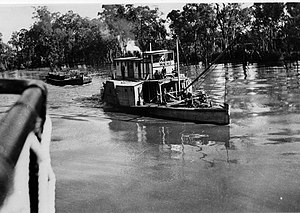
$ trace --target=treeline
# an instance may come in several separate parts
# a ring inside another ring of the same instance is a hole
[[[212,60],[233,41],[235,42],[226,53],[224,60],[229,61],[260,61],[277,60],[281,58],[292,60],[297,60],[300,47],[300,3],[256,3],[249,7],[245,7],[241,4],[236,3],[220,4],[187,4],[180,10],[171,10],[164,19],[158,8],[151,9],[147,6],[121,5],[104,5],[98,14],[98,18],[90,20],[70,11],[65,14],[48,12],[47,7],[36,7],[34,13],[35,23],[28,29],[24,29],[13,33],[8,44],[2,42],[0,32],[0,70],[43,67],[49,67],[53,69],[64,67],[75,67],[82,64],[93,67],[97,67],[104,63],[110,63],[116,57],[130,55],[139,55],[138,47],[141,51],[149,50],[150,46],[154,49],[175,49],[175,37],[179,36],[181,49],[181,61],[188,63],[197,63],[201,61],[207,64]],[[133,40],[137,47],[130,49]],[[239,39],[235,41],[239,34]]]
[[[188,60],[193,62],[202,61],[207,63],[211,61],[235,39],[240,34],[239,38],[236,42],[229,50],[223,60],[231,62],[256,61],[276,61],[283,57],[286,59],[296,59],[298,56],[300,37],[300,3],[255,3],[250,7],[242,7],[241,4],[234,3],[232,4],[188,4],[183,7],[183,11],[173,11],[168,14],[168,18],[172,21],[170,26],[173,35],[179,35],[184,51],[188,53]]]
[[[115,38],[111,36],[106,26],[101,20],[97,19],[90,20],[70,11],[66,14],[54,13],[50,13],[46,7],[35,8],[34,17],[35,21],[33,25],[30,29],[23,29],[18,32],[14,32],[9,43],[12,47],[14,58],[13,56],[14,61],[6,63],[7,67],[24,68],[49,67],[53,68],[65,66],[73,67],[78,64],[88,64],[93,66],[97,65],[107,58],[108,53],[116,43]]]

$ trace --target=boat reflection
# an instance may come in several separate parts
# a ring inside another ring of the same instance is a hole
[[[110,130],[115,131],[120,138],[117,140],[122,142],[124,146],[131,150],[136,149],[132,146],[142,146],[141,150],[150,150],[152,151],[142,153],[148,157],[153,158],[151,157],[166,159],[199,160],[199,159],[204,160],[211,164],[216,160],[220,160],[229,162],[228,150],[235,148],[230,146],[230,126],[203,125],[181,122],[158,122],[162,120],[152,120],[145,122],[137,122],[127,118],[127,121],[115,119],[109,123]]]

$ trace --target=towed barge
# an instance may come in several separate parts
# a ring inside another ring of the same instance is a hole
[[[46,82],[50,84],[58,86],[73,85],[80,85],[87,84],[92,82],[92,77],[88,76],[89,75],[84,75],[84,73],[73,73],[73,74],[62,72],[49,72],[47,76],[46,77]]]

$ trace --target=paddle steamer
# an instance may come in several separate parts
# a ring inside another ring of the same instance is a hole
[[[188,121],[198,123],[205,123],[222,125],[226,125],[230,123],[229,112],[229,107],[226,103],[215,105],[210,101],[204,91],[199,91],[193,92],[191,85],[191,80],[179,72],[179,59],[176,67],[174,58],[175,54],[173,50],[157,50],[153,51],[147,51],[142,54],[142,57],[130,57],[116,58],[114,61],[116,69],[113,72],[111,80],[107,80],[103,85],[102,94],[102,100],[105,104],[105,109],[115,109],[119,111],[144,116],[183,121]]]

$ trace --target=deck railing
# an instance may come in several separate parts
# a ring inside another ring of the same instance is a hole
[[[50,147],[52,124],[49,116],[46,115],[47,90],[45,84],[39,81],[35,81],[4,79],[0,79],[0,94],[20,94],[19,99],[0,121],[0,213],[21,212],[55,212],[54,199],[55,201],[55,176],[51,167],[49,145]]]

